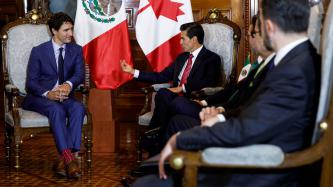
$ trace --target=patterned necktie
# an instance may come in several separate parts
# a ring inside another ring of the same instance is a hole
[[[64,81],[64,61],[62,53],[63,49],[64,48],[59,48],[58,64],[58,73],[59,85],[61,85]]]
[[[181,86],[187,82],[187,79],[189,75],[192,65],[192,60],[193,56],[194,55],[190,54],[187,61],[187,64],[183,73],[181,80],[179,84]]]

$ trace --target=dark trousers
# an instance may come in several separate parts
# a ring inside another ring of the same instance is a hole
[[[155,107],[152,119],[151,120],[149,127],[152,128],[161,127],[165,127],[169,124],[168,123],[172,116],[180,114],[189,116],[196,119],[199,119],[199,113],[201,110],[201,106],[195,102],[184,96],[179,96],[179,95],[172,92],[167,89],[163,88],[158,91],[155,97]]]
[[[85,114],[85,110],[83,105],[79,102],[72,98],[67,99],[61,102],[52,101],[48,99],[43,97],[39,97],[31,95],[28,95],[25,99],[23,103],[23,109],[34,111],[48,117],[51,127],[57,148],[58,152],[61,153],[65,149],[70,149],[74,151],[79,151],[81,144],[81,134],[82,126]]]
[[[182,131],[193,128],[193,127],[200,126],[201,122],[199,119],[190,117],[185,115],[176,115],[174,116],[173,116],[169,122],[169,123],[166,130],[166,139],[168,139],[174,134],[180,131]]]

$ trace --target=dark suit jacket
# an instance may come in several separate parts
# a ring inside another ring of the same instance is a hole
[[[56,59],[53,48],[51,40],[50,40],[32,49],[28,64],[27,71],[27,78],[26,85],[27,93],[37,96],[40,96],[47,91],[52,90],[58,79],[58,72],[56,63]],[[83,82],[84,78],[84,63],[82,52],[82,47],[75,44],[67,44],[66,49],[64,61],[64,75],[65,81],[70,81],[73,85],[73,89]]]
[[[255,75],[259,69],[260,66],[253,71],[249,74],[247,79],[240,85],[239,86],[237,93],[231,98],[229,98],[227,102],[222,105],[225,109],[227,111],[222,114],[228,119],[231,117],[237,117],[240,113],[244,105],[251,100],[251,97],[256,90],[259,86],[260,84],[265,78],[268,72],[270,67],[274,62],[274,58],[270,60],[270,61],[255,77]]]
[[[216,86],[218,82],[221,75],[221,61],[219,56],[213,52],[209,51],[204,46],[199,53],[196,59],[188,77],[187,82],[185,85],[186,93],[185,95],[188,96],[192,91],[196,91],[201,89],[205,87]],[[140,72],[138,80],[155,84],[160,83],[172,82],[172,87],[178,86],[179,81],[178,77],[185,63],[188,58],[189,54],[187,51],[177,56],[176,60],[162,71],[158,73],[156,72]]]
[[[237,118],[232,118],[222,123],[218,123],[210,128],[195,128],[182,132],[177,138],[177,149],[194,150],[203,149],[209,147],[234,147],[255,144],[271,144],[279,146],[286,153],[300,150],[309,145],[314,124],[318,102],[320,81],[320,57],[316,54],[316,50],[308,40],[298,45],[287,54],[273,70],[268,73],[265,79],[260,85],[247,105]],[[298,175],[293,171],[286,171],[281,173],[249,174],[240,174],[234,175],[226,181],[225,186],[237,186],[248,187],[275,186],[282,186],[288,183],[297,183],[297,178],[287,176]]]
[[[250,83],[254,78],[255,73],[256,73],[259,68],[259,66],[257,66],[257,67],[251,70],[248,76],[241,81],[236,84],[227,84],[225,88],[222,90],[213,95],[206,97],[205,100],[206,101],[208,105],[220,106],[225,107],[224,105],[230,101],[231,95],[232,97],[235,93],[236,92],[245,91],[248,87]],[[261,79],[265,77],[263,76],[256,76]],[[238,99],[238,93],[235,98],[237,101]]]
[[[223,107],[226,111],[224,115],[227,119],[233,116],[237,116],[240,112],[241,108],[250,98],[265,77],[271,63],[273,63],[273,58],[256,76],[256,72],[260,69],[258,68],[264,64],[261,64],[250,71],[249,75],[243,80],[236,84],[229,84],[222,90],[213,95],[209,96],[205,99],[208,105],[219,107],[219,106]]]

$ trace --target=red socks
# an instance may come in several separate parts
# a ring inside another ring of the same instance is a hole
[[[65,151],[64,149],[61,155],[61,156],[65,163],[67,165],[74,160],[74,158],[73,154],[72,154],[70,149],[65,149]]]

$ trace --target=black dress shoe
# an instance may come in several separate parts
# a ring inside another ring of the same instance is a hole
[[[148,151],[149,152],[153,151],[154,150],[159,146],[160,142],[160,128],[156,128],[145,132],[139,139],[139,144],[140,148]]]
[[[122,177],[121,182],[121,184],[125,187],[131,187],[132,185],[132,181],[131,181],[127,178],[126,177]]]

